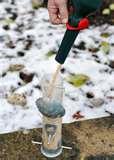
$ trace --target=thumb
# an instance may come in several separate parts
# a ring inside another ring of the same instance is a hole
[[[66,23],[67,23],[68,19],[68,15],[67,2],[66,0],[64,0],[64,1],[60,3],[59,7],[60,17],[63,24]]]

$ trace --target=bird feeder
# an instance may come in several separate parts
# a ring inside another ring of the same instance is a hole
[[[39,98],[36,103],[39,110],[42,113],[43,117],[43,122],[42,137],[42,141],[41,152],[47,157],[55,157],[61,154],[62,152],[62,117],[64,116],[65,112],[65,111],[62,105],[63,95],[63,90],[64,92],[62,80],[60,76],[59,75],[59,79],[56,80],[51,98],[48,97],[48,89],[50,78],[49,74],[48,76],[45,76],[42,81],[43,98]]]

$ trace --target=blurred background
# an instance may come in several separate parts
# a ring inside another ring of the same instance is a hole
[[[47,0],[0,0],[0,133],[10,132],[24,128],[36,128],[41,127],[42,122],[41,115],[38,110],[35,103],[38,98],[42,96],[41,79],[44,74],[50,73],[52,74],[55,70],[56,65],[54,58],[57,53],[66,29],[65,25],[52,25],[50,22],[47,7]],[[90,16],[91,25],[88,29],[81,31],[76,40],[66,61],[61,70],[61,74],[64,80],[64,86],[65,90],[64,97],[64,106],[66,110],[66,113],[63,119],[64,124],[80,120],[91,119],[109,116],[114,113],[114,71],[114,0],[105,0],[99,10]]]

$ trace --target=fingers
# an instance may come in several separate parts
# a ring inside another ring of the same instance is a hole
[[[48,8],[50,20],[53,24],[60,24],[61,22],[61,20],[59,16],[58,17],[59,10],[55,2],[55,0],[49,0],[48,3]]]
[[[49,13],[50,21],[54,24],[61,24],[61,20],[58,15],[58,9],[56,8],[49,8]]]
[[[66,24],[68,20],[68,13],[67,4],[66,0],[63,1],[62,0],[59,6],[59,9],[61,21],[64,25],[65,22]]]
[[[67,22],[68,20],[68,13],[67,4],[67,0],[48,0],[48,8],[50,20],[53,24],[59,24],[63,23],[63,24]]]

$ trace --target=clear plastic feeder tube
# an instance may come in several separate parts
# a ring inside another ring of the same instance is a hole
[[[41,152],[47,157],[55,157],[61,154],[62,152],[62,118],[54,118],[54,119],[43,116],[43,122],[42,137],[42,143]]]
[[[61,154],[62,152],[62,117],[61,115],[60,117],[58,112],[58,117],[48,117],[44,115],[43,118],[43,122],[42,137],[42,141],[41,152],[47,157],[55,157]],[[52,101],[56,101],[58,103],[62,104],[64,88],[63,90],[63,81],[59,74],[59,76],[54,86],[53,92],[50,99],[48,99],[48,89],[49,85],[50,75],[48,75],[44,77],[42,82],[43,98],[45,100],[51,104]],[[54,105],[53,107],[55,107]]]

